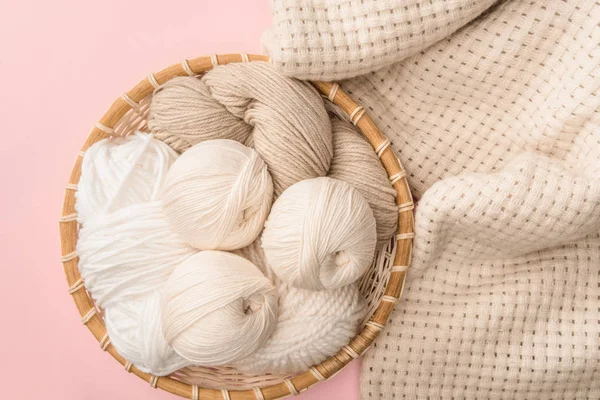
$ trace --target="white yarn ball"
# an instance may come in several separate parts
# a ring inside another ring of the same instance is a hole
[[[219,251],[203,251],[189,258],[174,270],[162,291],[162,324],[165,339],[178,354],[197,365],[216,366],[234,362],[249,355],[265,342],[274,329],[277,316],[277,292],[271,283],[254,264],[243,258],[233,254]]]
[[[322,177],[299,182],[286,189],[273,205],[262,236],[262,244],[268,263],[281,280],[295,287],[314,290],[331,289],[343,286],[355,281],[366,272],[374,256],[376,244],[376,223],[371,209],[366,201],[358,191],[345,182],[326,177]]]
[[[359,325],[366,313],[366,307],[356,285],[352,284],[334,290],[324,291],[313,291],[295,288],[284,285],[280,287],[279,314],[276,327],[272,335],[263,346],[246,358],[233,365],[240,371],[252,374],[275,373],[295,373],[304,371],[334,355],[356,335]]]
[[[162,330],[160,314],[160,291],[156,290],[151,294],[140,300],[124,301],[105,309],[104,319],[108,334],[112,344],[121,356],[136,366],[139,370],[158,376],[164,376],[191,364],[189,361],[181,357],[165,341]]]
[[[163,197],[165,213],[173,229],[189,244],[199,249],[206,250],[214,249],[229,250],[240,248],[249,244],[260,234],[272,203],[273,185],[265,163],[255,151],[233,140],[220,139],[205,141],[196,145],[185,151],[173,165],[168,174]]]
[[[158,199],[161,189],[170,166],[177,159],[177,153],[168,146],[160,141],[153,139],[151,134],[137,132],[126,137],[101,140],[90,147],[85,154],[82,163],[81,174],[76,195],[76,208],[79,222],[83,224],[94,220],[100,216],[130,205]]]

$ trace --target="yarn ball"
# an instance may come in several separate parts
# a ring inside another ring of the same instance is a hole
[[[304,371],[334,355],[356,335],[359,325],[366,313],[365,304],[355,283],[334,290],[322,291],[313,291],[295,288],[284,285],[279,287],[279,314],[276,327],[272,335],[263,346],[247,357],[234,364],[235,368],[243,372],[252,374],[275,373],[296,373]]]
[[[200,79],[192,77],[178,77],[167,82],[155,91],[150,108],[148,126],[157,138],[163,141],[179,152],[183,152],[195,144],[208,140],[218,138],[237,140],[255,149],[266,163],[273,180],[275,197],[292,184],[302,180],[327,175],[333,154],[331,127],[322,99],[316,90],[309,85],[283,75],[264,62],[234,63],[218,67],[208,72]]]
[[[76,195],[76,209],[78,216],[78,221],[83,224],[96,219],[100,216],[130,205],[157,199],[169,168],[177,157],[176,152],[162,142],[153,138],[151,134],[137,133],[124,137],[105,139],[94,144],[87,150],[82,162],[80,178]]]
[[[265,342],[275,327],[277,316],[277,293],[274,287],[255,265],[241,257],[230,253],[218,251],[203,251],[189,258],[177,267],[166,282],[162,292],[162,326],[165,339],[179,355],[197,365],[216,366],[234,362],[249,355]]]
[[[332,178],[322,177],[299,182],[287,189],[273,205],[262,236],[262,245],[269,265],[283,282],[299,288],[317,290],[338,288],[355,281],[366,272],[374,256],[376,244],[376,223],[369,205],[359,192],[347,183]]]
[[[396,193],[390,182],[388,175],[372,147],[354,128],[351,124],[334,118],[332,122],[333,142],[334,154],[328,176],[348,183],[359,191],[371,208],[376,221],[378,247],[382,246],[388,242],[396,231],[398,222],[398,210],[395,200]]]
[[[234,140],[208,140],[192,147],[180,156],[172,166],[167,176],[163,194],[164,211],[172,229],[187,243],[199,249],[206,250],[214,249],[229,250],[243,247],[251,243],[261,232],[270,209],[273,195],[273,184],[265,163],[255,151]]]

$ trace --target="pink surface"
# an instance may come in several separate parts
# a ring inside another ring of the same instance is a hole
[[[0,0],[0,28],[1,118],[0,173],[3,190],[1,234],[3,270],[0,282],[2,326],[0,337],[0,373],[3,381],[1,397],[7,399],[167,399],[176,397],[156,389],[134,376],[128,374],[108,354],[101,352],[98,344],[81,322],[67,289],[59,258],[58,222],[65,185],[77,153],[93,124],[120,93],[127,90],[147,74],[183,59],[218,52],[259,52],[259,36],[270,20],[267,0],[134,1],[116,0],[93,1],[59,0],[52,1]],[[354,364],[329,382],[320,384],[297,399],[358,399],[358,365]]]

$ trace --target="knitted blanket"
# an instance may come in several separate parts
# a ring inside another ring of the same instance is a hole
[[[407,170],[414,195],[418,199],[415,246],[406,289],[389,322],[362,364],[362,399],[600,398],[600,4],[592,0],[518,0],[499,2],[485,0],[273,0],[273,27],[263,40],[277,68],[301,79],[343,80],[342,87],[364,106],[393,144]]]

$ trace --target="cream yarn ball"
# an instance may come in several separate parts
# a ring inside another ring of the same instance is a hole
[[[185,242],[201,250],[219,249],[230,250],[246,246],[256,239],[263,227],[271,206],[273,195],[273,184],[266,165],[257,152],[233,140],[220,139],[202,142],[192,147],[182,154],[172,166],[167,176],[163,194],[164,212],[173,230],[178,233]]]
[[[295,287],[314,290],[333,289],[346,285],[355,281],[366,272],[374,256],[376,244],[376,223],[369,205],[359,192],[347,183],[331,178],[323,177],[298,182],[286,190],[274,203],[262,237],[262,244],[268,263],[281,280]]]
[[[162,293],[162,325],[165,339],[179,355],[197,365],[216,366],[231,363],[248,356],[266,341],[275,327],[277,315],[277,293],[274,287],[255,265],[243,258],[234,254],[220,251],[203,251],[189,258],[175,269],[164,286]]]
[[[154,139],[151,134],[136,132],[135,134],[124,137],[105,139],[96,143],[89,148],[83,158],[81,170],[81,176],[76,194],[76,208],[79,222],[84,224],[104,215],[129,205],[158,199],[163,184],[169,168],[177,158],[177,153],[161,141]]]
[[[279,374],[305,371],[312,366],[320,363],[335,354],[355,336],[360,323],[366,315],[365,303],[355,283],[334,290],[320,291],[313,291],[295,288],[284,285],[280,286],[279,314],[275,330],[266,343],[246,358],[233,365],[240,371],[251,374],[275,373]]]

